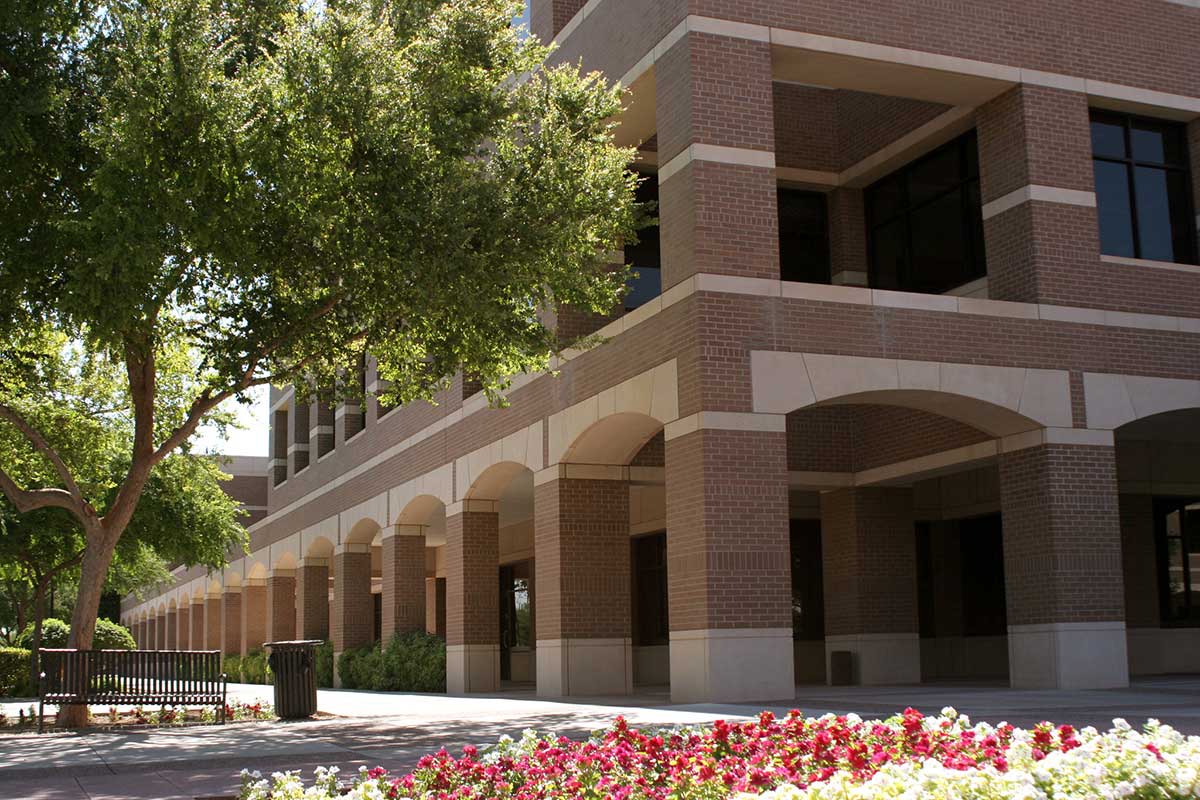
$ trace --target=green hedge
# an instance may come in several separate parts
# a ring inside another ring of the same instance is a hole
[[[272,675],[268,665],[267,656],[263,650],[255,650],[243,657],[241,663],[241,675],[243,683],[266,685],[272,683]]]
[[[104,618],[99,618],[96,625],[92,649],[113,649],[132,650],[136,648],[135,640],[127,628]],[[68,646],[70,628],[67,622],[55,618],[48,618],[43,621],[41,648],[64,648]],[[27,649],[32,647],[34,630],[32,622],[26,626],[17,639],[16,645]]]
[[[333,654],[332,643],[329,641],[325,641],[317,648],[316,659],[316,676],[318,688],[333,688]]]
[[[242,682],[242,659],[240,655],[232,654],[222,656],[222,670],[225,674],[228,682],[238,683]]]
[[[381,691],[420,692],[445,692],[446,649],[442,638],[421,632],[397,634],[384,649],[378,646],[343,652],[338,661],[338,670],[343,688]]]
[[[30,651],[26,649],[13,647],[0,647],[0,696],[13,697],[30,697],[36,693],[29,683],[30,668]]]

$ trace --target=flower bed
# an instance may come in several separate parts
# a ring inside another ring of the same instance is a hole
[[[305,790],[297,773],[277,773],[268,780],[246,773],[240,800],[331,799],[345,795],[353,799],[426,798],[432,800],[610,798],[614,800],[713,800],[758,797],[770,800],[800,800],[949,797],[988,798],[1200,797],[1200,737],[1187,737],[1152,720],[1140,733],[1119,719],[1108,732],[1042,724],[1028,731],[1008,725],[975,725],[949,708],[930,718],[912,709],[885,721],[864,721],[854,715],[805,718],[796,711],[781,720],[766,712],[752,722],[715,722],[711,727],[644,733],[629,727],[622,719],[585,742],[541,736],[529,731],[519,742],[506,738],[482,753],[468,746],[458,758],[444,751],[422,758],[413,772],[397,778],[380,769],[364,771],[347,787],[339,781],[336,770],[319,770],[314,785]]]
[[[218,721],[217,709],[211,706],[192,708],[181,706],[168,705],[150,709],[140,706],[123,710],[112,706],[102,712],[88,711],[89,726],[100,728],[126,728],[140,726],[175,726],[187,724],[212,724]],[[225,705],[225,721],[232,722],[275,720],[273,705],[258,702],[251,703],[236,701]],[[0,710],[0,732],[20,732],[37,730],[37,705],[30,705],[27,710],[22,708],[16,717],[10,717]],[[51,727],[56,719],[52,713],[46,716],[46,724]]]

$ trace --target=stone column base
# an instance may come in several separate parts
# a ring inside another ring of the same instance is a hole
[[[1107,622],[1034,624],[1030,625],[1009,625],[1008,632],[1010,683],[1013,688],[1028,689],[1089,689],[1128,688],[1129,674],[1126,628],[1123,621]]]
[[[794,700],[795,695],[793,642],[791,628],[749,628],[672,631],[670,637],[671,698],[673,703],[729,702]]]
[[[625,695],[632,693],[632,643],[630,638],[596,638],[592,639],[564,639],[538,640],[536,648],[537,670],[537,694],[543,697]]]
[[[498,644],[466,644],[464,645],[448,645],[446,654],[447,684],[447,692],[451,694],[459,694],[497,691],[499,687],[500,655]]]
[[[897,685],[918,684],[921,680],[921,662],[920,641],[918,633],[854,634],[826,636],[825,641],[827,683],[831,683],[830,654],[835,651],[849,651],[854,654],[854,684],[859,685]]]

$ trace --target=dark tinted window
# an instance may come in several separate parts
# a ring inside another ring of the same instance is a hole
[[[1200,498],[1155,498],[1155,504],[1160,600],[1163,624],[1200,626]]]
[[[828,284],[830,280],[830,254],[828,228],[827,197],[822,193],[780,187],[777,193],[781,280]]]
[[[666,532],[661,532],[631,539],[633,606],[633,645],[638,646],[662,645],[669,643],[666,546]]]
[[[976,135],[971,132],[904,167],[868,188],[865,194],[870,255],[871,285],[876,288],[932,293],[941,293],[984,276],[987,272],[984,251]]]
[[[1182,125],[1107,112],[1093,111],[1091,125],[1101,250],[1108,255],[1185,263],[1196,263],[1195,229],[1192,220],[1192,201],[1185,132]]]
[[[793,638],[797,640],[822,640],[824,636],[823,583],[821,528],[820,520],[790,520],[790,532]]]
[[[631,264],[636,275],[629,281],[629,290],[624,300],[626,310],[633,310],[661,294],[661,264],[659,226],[655,224],[638,230],[638,242],[627,244],[625,248],[626,263]],[[659,191],[657,175],[653,173],[645,173],[636,191],[637,202],[645,205],[649,214],[657,220]]]

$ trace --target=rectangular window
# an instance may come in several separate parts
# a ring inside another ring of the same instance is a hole
[[[826,194],[784,187],[778,187],[777,194],[780,269],[781,280],[825,284],[830,284],[830,254],[827,200]]]
[[[1200,498],[1155,498],[1155,512],[1157,533],[1160,599],[1162,621],[1165,626],[1200,626]]]
[[[666,532],[661,532],[633,538],[631,544],[633,602],[633,646],[648,646],[669,644],[666,547]]]
[[[655,224],[637,231],[638,242],[625,245],[625,262],[631,265],[635,274],[630,280],[624,302],[626,312],[638,308],[661,294],[661,262],[659,225]],[[636,189],[636,200],[639,204],[650,205],[650,212],[656,219],[658,214],[659,187],[657,173],[642,173],[642,180]]]
[[[1101,252],[1107,255],[1181,263],[1198,263],[1185,127],[1181,124],[1104,111],[1093,110],[1091,114],[1091,133]]]
[[[976,133],[972,131],[892,173],[865,190],[870,278],[872,288],[928,293],[943,293],[986,275]]]

